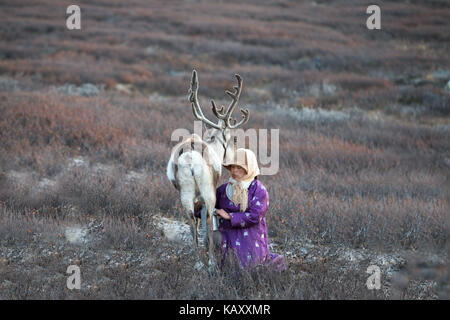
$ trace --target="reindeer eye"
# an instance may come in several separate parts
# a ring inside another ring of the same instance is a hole
[[[210,138],[212,142],[213,141],[215,140],[215,136],[213,136]]]

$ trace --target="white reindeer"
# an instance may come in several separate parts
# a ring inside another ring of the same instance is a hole
[[[249,109],[241,110],[243,119],[238,123],[233,118],[233,124],[230,123],[232,113],[239,99],[242,87],[242,78],[236,74],[238,85],[234,87],[235,92],[225,91],[233,100],[223,114],[223,106],[218,110],[213,100],[211,100],[213,113],[218,119],[217,124],[205,118],[199,104],[197,95],[198,89],[197,71],[193,70],[189,97],[194,115],[197,119],[202,121],[206,126],[212,127],[205,133],[205,141],[194,133],[174,147],[167,168],[167,175],[169,179],[180,193],[182,205],[190,223],[191,231],[196,252],[198,248],[198,241],[197,230],[200,220],[194,217],[194,204],[201,201],[205,203],[207,213],[206,226],[207,227],[209,264],[210,270],[215,266],[212,221],[212,216],[216,201],[216,187],[222,171],[222,164],[226,158],[233,156],[235,148],[231,140],[231,130],[246,123],[249,118]]]

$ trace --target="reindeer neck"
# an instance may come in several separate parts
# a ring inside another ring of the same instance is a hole
[[[224,154],[225,156],[225,150],[223,145],[220,139],[216,139],[212,142],[206,142],[209,148],[211,148],[217,155],[219,159],[223,162]]]

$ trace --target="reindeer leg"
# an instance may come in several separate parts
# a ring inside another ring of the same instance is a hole
[[[208,271],[213,272],[217,266],[215,256],[214,232],[213,229],[213,218],[214,204],[208,204],[208,215],[207,224],[208,246]]]
[[[188,215],[190,216],[190,224],[191,232],[193,239],[194,249],[194,253],[197,258],[197,261],[194,267],[197,270],[201,270],[205,267],[205,262],[202,256],[204,256],[203,255],[200,249],[198,241],[198,234],[197,230],[198,222],[198,218],[197,220],[192,212],[192,215]]]
[[[197,230],[197,226],[196,219],[194,213],[194,204],[195,194],[189,190],[188,191],[181,189],[181,202],[184,208],[190,225],[191,232],[194,249],[194,253],[197,258],[197,261],[201,261],[201,257],[199,255],[198,237]],[[199,265],[198,268],[202,268]]]
[[[197,225],[196,219],[193,213],[190,216],[190,225],[191,233],[193,238],[193,242],[195,250],[198,250],[199,245],[198,242]]]
[[[199,246],[204,247],[206,242],[207,226],[206,227],[207,213],[207,209],[205,205],[204,204],[201,210],[201,217],[199,222],[200,226],[199,234],[200,238],[199,241]]]

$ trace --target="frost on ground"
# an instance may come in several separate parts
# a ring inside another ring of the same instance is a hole
[[[170,219],[165,217],[161,217],[157,216],[155,219],[155,224],[158,229],[162,231],[165,237],[168,241],[172,242],[191,247],[193,244],[192,237],[189,225],[181,221]]]
[[[68,163],[68,168],[77,167],[88,166],[89,163],[87,159],[83,157],[75,157],[71,159],[70,159]]]
[[[296,120],[301,121],[340,121],[349,119],[351,115],[350,112],[339,111],[333,110],[327,110],[319,108],[312,109],[308,108],[301,108],[301,109],[283,106],[278,104],[271,109],[266,110],[270,115],[279,116],[287,116]]]
[[[74,170],[84,173],[88,176],[92,177],[97,176],[108,177],[121,176],[123,177],[117,180],[121,181],[117,185],[118,192],[125,187],[135,184],[141,184],[146,182],[147,175],[144,171],[130,171],[127,173],[122,173],[118,168],[113,165],[100,163],[91,163],[84,157],[75,157],[68,160],[65,168],[56,175],[52,177],[40,177],[38,173],[30,170],[24,171],[20,171],[12,170],[6,173],[6,176],[11,183],[17,188],[21,190],[30,190],[35,195],[44,195],[56,192],[59,186],[61,181],[65,180],[67,175]]]
[[[76,227],[69,227],[67,228],[66,228],[64,233],[66,238],[70,243],[75,244],[81,244],[86,242],[86,231],[84,228]]]
[[[79,86],[77,86],[73,84],[66,84],[62,86],[57,87],[56,90],[62,93],[64,93],[70,95],[76,95],[89,97],[98,95],[103,89],[105,85],[95,85],[90,83],[86,83]]]

